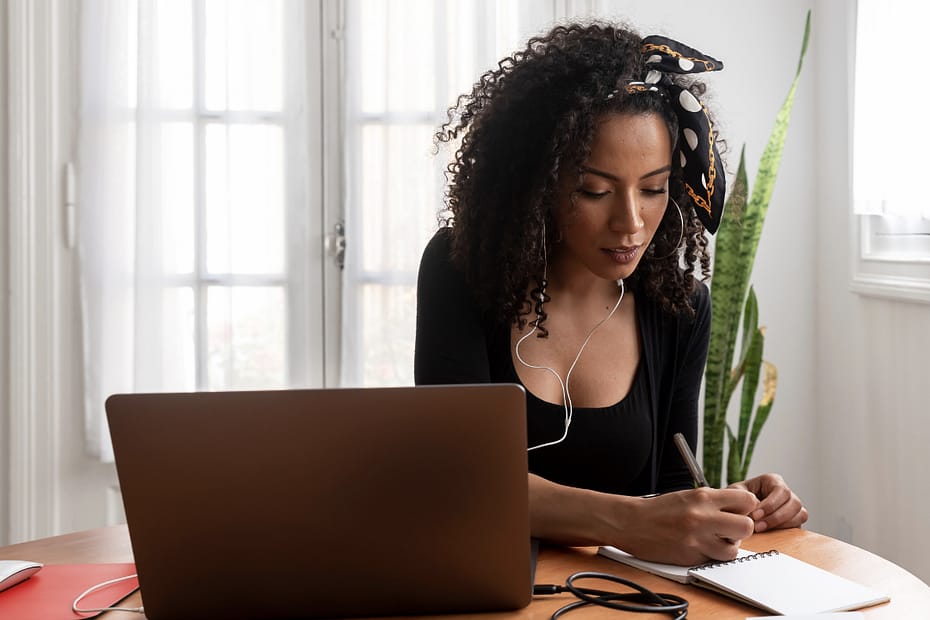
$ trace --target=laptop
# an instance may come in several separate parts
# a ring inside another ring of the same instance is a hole
[[[105,402],[117,469],[145,613],[150,620],[202,617],[233,619],[281,619],[475,612],[521,608],[529,603],[532,589],[524,390],[515,384],[113,395]]]

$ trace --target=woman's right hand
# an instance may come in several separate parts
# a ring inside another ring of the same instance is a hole
[[[741,488],[713,489],[708,487],[668,493],[648,498],[615,495],[559,485],[530,473],[529,478],[530,515],[532,535],[559,544],[575,546],[613,545],[642,559],[688,566],[712,560],[725,561],[736,557],[740,542],[754,532],[754,521],[748,515],[759,508],[759,501],[753,493]]]
[[[614,518],[607,512],[608,526],[615,523],[615,531],[606,542],[640,558],[653,561],[682,565],[693,565],[713,560],[724,561],[735,558],[741,541],[754,533],[754,522],[748,515],[758,508],[759,500],[751,493],[742,489],[715,489],[704,487],[691,490],[679,491],[648,498],[618,498]]]

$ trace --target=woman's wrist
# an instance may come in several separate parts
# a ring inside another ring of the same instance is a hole
[[[610,494],[560,485],[530,474],[530,508],[531,528],[533,536],[561,544],[576,546],[591,546],[605,544],[616,544],[623,539],[623,532],[629,531],[629,524],[634,523],[638,520],[636,515],[644,499]]]

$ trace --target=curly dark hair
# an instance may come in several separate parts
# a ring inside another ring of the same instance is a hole
[[[497,67],[483,74],[470,93],[460,96],[435,136],[436,147],[462,139],[446,172],[448,187],[440,224],[451,227],[451,258],[464,273],[483,311],[522,328],[530,311],[545,321],[542,303],[534,303],[527,291],[532,286],[535,300],[544,288],[544,252],[553,248],[558,240],[557,191],[560,172],[578,170],[580,190],[582,163],[587,159],[600,120],[608,113],[656,114],[666,122],[677,153],[678,121],[663,91],[628,93],[625,85],[644,78],[641,37],[629,28],[601,22],[557,26],[547,34],[529,40],[526,48],[502,60]],[[681,251],[676,249],[682,236],[678,210],[668,207],[653,240],[631,281],[666,312],[693,314],[690,302],[696,265],[704,280],[710,275],[705,229],[695,215],[691,200],[685,191],[678,157],[673,157],[669,191],[684,213],[684,269],[680,265]],[[675,83],[701,97],[704,85],[672,74]]]

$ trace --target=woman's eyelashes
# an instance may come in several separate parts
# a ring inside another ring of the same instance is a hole
[[[599,199],[605,197],[612,192],[609,190],[595,190],[582,188],[578,190],[581,195],[587,198],[595,199]]]
[[[589,189],[583,187],[576,191],[585,198],[597,200],[608,196],[613,193],[611,190]],[[639,191],[648,196],[659,196],[667,194],[667,187],[659,187],[657,188],[644,188]]]

